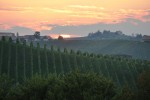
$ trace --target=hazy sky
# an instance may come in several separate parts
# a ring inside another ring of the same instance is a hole
[[[40,32],[44,35],[52,34],[50,35],[61,34],[69,34],[73,36],[84,36],[88,34],[90,32],[94,32],[98,30],[102,30],[100,31],[107,30],[113,31],[122,30],[124,34],[140,33],[150,35],[150,0],[0,0],[0,31],[4,31],[19,32],[21,36],[22,35],[27,34],[33,34],[35,30],[42,31]]]

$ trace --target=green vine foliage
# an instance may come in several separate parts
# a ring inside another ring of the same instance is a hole
[[[42,47],[38,42],[36,47],[35,48],[35,43],[31,42],[29,46],[25,43],[27,42],[21,43],[18,39],[16,43],[14,43],[10,37],[7,41],[3,36],[0,42],[0,75],[5,74],[9,77],[17,81],[18,82],[20,82],[27,79],[32,77],[36,74],[40,74],[42,76],[48,76],[49,73],[56,74],[65,74],[75,70],[79,70],[82,72],[92,71],[98,74],[100,74],[108,78],[112,79],[115,83],[117,85],[120,87],[124,86],[126,83],[132,89],[136,90],[138,86],[137,87],[137,82],[139,74],[146,70],[150,69],[150,62],[145,60],[140,60],[128,59],[119,57],[115,57],[110,55],[102,55],[90,54],[86,52],[84,53],[80,52],[82,51],[67,50],[66,47],[63,51],[62,48],[55,49],[52,45],[49,50],[45,44],[43,48]]]

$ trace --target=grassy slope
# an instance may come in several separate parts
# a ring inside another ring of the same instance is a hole
[[[54,46],[62,48],[66,48],[76,50],[81,50],[83,52],[87,52],[99,54],[99,53],[102,54],[125,54],[132,55],[134,59],[135,58],[140,59],[145,59],[150,60],[150,43],[141,42],[137,41],[118,40],[66,40],[62,41],[55,40],[48,42],[45,43],[50,46],[50,45],[54,45]],[[43,44],[42,42],[41,44]]]

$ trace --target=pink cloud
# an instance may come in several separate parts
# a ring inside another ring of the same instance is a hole
[[[8,6],[4,7],[0,7],[0,11],[30,11],[34,9],[35,8],[29,7],[11,7]]]
[[[49,7],[41,9],[37,8],[27,7],[0,7],[0,11],[2,11],[2,16],[0,20],[1,23],[6,23],[1,25],[0,26],[1,29],[6,29],[10,28],[14,26],[18,26],[30,28],[34,30],[50,30],[54,27],[50,27],[49,24],[66,25],[79,25],[94,24],[98,23],[111,24],[121,23],[127,21],[126,19],[130,18],[142,21],[143,22],[150,22],[150,18],[145,18],[145,16],[150,16],[150,10],[148,9],[143,10],[139,9],[118,9],[120,10],[109,9],[102,7],[84,5],[72,5],[62,8],[53,8]],[[8,16],[10,15],[14,15],[12,17]],[[135,22],[134,25],[136,25]],[[45,20],[47,21],[42,21]]]
[[[11,29],[12,26],[10,25],[4,24],[0,24],[0,29],[2,30],[6,30]]]
[[[26,23],[20,23],[16,26],[20,26],[30,28],[36,31],[47,30],[51,30],[53,28],[49,26],[48,23],[49,22],[40,22],[42,23],[36,22],[28,22]]]

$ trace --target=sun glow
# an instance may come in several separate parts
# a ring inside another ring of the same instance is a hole
[[[72,37],[68,34],[63,34],[59,35],[62,36],[64,38],[68,38]]]
[[[60,35],[61,36],[64,38],[71,38],[72,36],[68,34],[59,34],[61,35],[57,34],[50,34],[49,37],[50,35],[53,39],[57,39]]]

